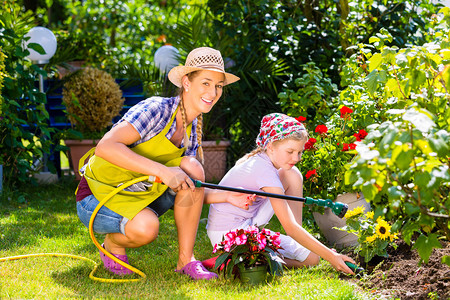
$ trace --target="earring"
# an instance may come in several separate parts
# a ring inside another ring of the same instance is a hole
[[[186,90],[185,88],[186,92],[190,91],[186,88]]]

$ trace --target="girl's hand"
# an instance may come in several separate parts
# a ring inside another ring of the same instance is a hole
[[[161,178],[162,182],[172,189],[174,192],[178,192],[181,190],[191,189],[193,192],[195,189],[195,185],[194,183],[186,173],[179,167],[167,167],[165,170],[164,174],[161,175]]]
[[[354,275],[356,274],[345,264],[345,261],[352,262],[350,263],[356,264],[356,262],[348,256],[340,254],[333,252],[335,253],[333,258],[330,261],[330,262],[336,270],[347,274]]]
[[[256,197],[256,195],[255,194],[251,195],[243,193],[233,192],[229,192],[226,199],[227,202],[235,206],[243,209],[248,210],[249,206],[252,205]]]

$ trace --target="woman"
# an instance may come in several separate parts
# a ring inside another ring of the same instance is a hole
[[[91,214],[99,202],[116,187],[132,179],[145,175],[152,175],[161,179],[163,183],[138,183],[116,195],[101,208],[94,221],[94,232],[106,234],[103,247],[122,261],[128,262],[125,248],[134,248],[143,246],[155,240],[158,234],[159,226],[158,217],[174,206],[174,216],[178,232],[179,250],[177,272],[187,275],[194,279],[214,279],[218,275],[208,271],[194,258],[193,249],[204,197],[204,189],[195,189],[192,179],[205,180],[202,166],[195,158],[197,148],[201,159],[202,113],[208,113],[221,97],[223,87],[240,79],[235,76],[225,72],[223,60],[219,51],[204,46],[191,51],[187,57],[185,65],[173,68],[168,75],[170,81],[181,89],[179,95],[171,98],[153,97],[140,102],[129,110],[125,115],[100,141],[95,150],[95,154],[89,161],[77,192],[77,207],[79,218],[87,227]],[[132,274],[130,270],[124,268],[100,252],[105,268],[118,275]]]
[[[273,198],[249,196],[248,205],[244,209],[229,203],[217,203],[215,194],[208,191],[205,199],[207,203],[211,203],[208,217],[207,232],[213,246],[222,241],[223,236],[230,231],[254,225],[260,226],[268,223],[275,212],[287,235],[280,235],[283,258],[288,267],[299,267],[317,265],[321,257],[330,262],[335,269],[346,273],[353,274],[352,270],[346,265],[345,261],[355,263],[351,258],[337,253],[326,247],[305,230],[302,226],[302,203]],[[262,120],[260,132],[256,140],[257,148],[237,162],[235,166],[225,175],[220,184],[226,186],[232,186],[252,190],[262,190],[269,193],[290,195],[302,198],[302,189],[303,183],[302,176],[296,165],[300,160],[308,135],[303,125],[294,118],[281,114],[274,113],[265,116]],[[206,267],[211,268],[215,262],[214,258],[203,262]]]

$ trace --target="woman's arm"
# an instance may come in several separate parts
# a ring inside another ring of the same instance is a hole
[[[187,174],[178,167],[167,167],[159,163],[146,158],[134,152],[127,146],[139,140],[140,136],[136,129],[131,124],[126,121],[123,121],[114,127],[108,132],[104,136],[99,142],[95,151],[95,155],[104,159],[113,164],[128,170],[148,175],[153,175],[158,177],[173,190],[177,191],[183,183],[187,182],[190,186],[194,188],[192,181],[188,178]]]
[[[336,270],[351,274],[353,273],[344,262],[347,261],[355,263],[351,258],[337,253],[328,248],[315,238],[299,224],[297,222],[286,200],[281,199],[271,198],[270,200],[275,213],[287,234],[303,246],[331,263]],[[275,187],[266,187],[262,189],[266,192],[278,194],[283,194],[282,189]]]

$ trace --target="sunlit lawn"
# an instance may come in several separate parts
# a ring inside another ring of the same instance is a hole
[[[348,280],[343,279],[324,261],[317,267],[299,270],[286,270],[284,275],[267,284],[254,287],[241,285],[238,280],[224,279],[221,275],[220,280],[195,282],[174,272],[177,259],[177,244],[176,231],[172,210],[161,218],[160,234],[157,240],[149,245],[136,249],[127,250],[131,264],[145,273],[148,277],[144,281],[128,283],[104,283],[91,280],[89,274],[94,265],[88,262],[64,257],[37,257],[0,263],[0,299],[49,299],[72,298],[122,299],[298,299],[368,299],[369,297]],[[79,221],[76,213],[74,192],[76,185],[71,178],[65,178],[57,184],[48,186],[24,187],[26,203],[18,203],[13,199],[2,201],[0,209],[0,257],[14,256],[35,253],[62,253],[78,255],[100,262],[98,251],[90,239],[87,229]],[[206,234],[205,223],[203,220],[199,227],[195,252],[198,259],[205,259],[212,256],[212,249]],[[116,278],[100,267],[95,276],[106,278]],[[279,221],[274,219],[269,227],[280,231]],[[202,218],[206,218],[208,207],[204,206]],[[140,278],[136,274],[125,278]],[[102,242],[102,236],[96,236]]]

